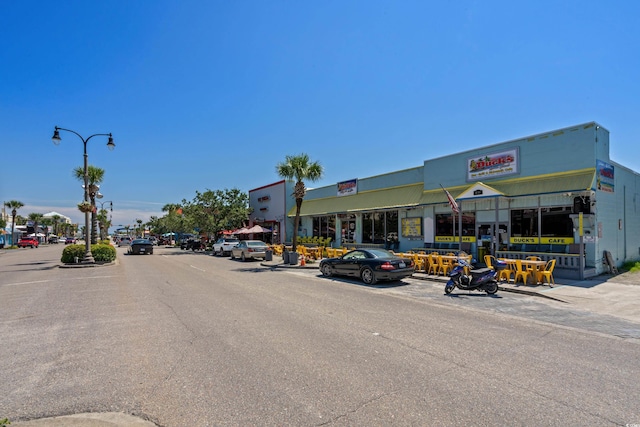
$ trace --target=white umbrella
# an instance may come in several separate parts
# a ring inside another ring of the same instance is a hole
[[[247,230],[247,233],[270,233],[271,231],[270,229],[262,227],[262,226],[256,224],[254,226]]]

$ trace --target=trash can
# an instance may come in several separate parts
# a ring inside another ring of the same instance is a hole
[[[271,250],[266,250],[265,253],[265,261],[272,261],[273,259],[273,251]]]
[[[285,250],[282,255],[283,259],[283,263],[285,264],[289,264],[289,251]]]
[[[298,253],[296,252],[289,252],[289,264],[292,265],[297,265],[298,263]]]

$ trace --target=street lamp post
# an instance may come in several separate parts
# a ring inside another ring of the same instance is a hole
[[[89,202],[88,163],[87,144],[90,139],[95,136],[108,136],[107,148],[112,151],[115,147],[111,133],[97,134],[92,135],[85,139],[78,133],[72,130],[55,126],[54,134],[52,140],[55,145],[58,145],[61,141],[59,133],[60,130],[70,132],[78,136],[82,140],[84,148],[84,202]],[[85,248],[85,253],[82,263],[95,263],[91,251],[89,233],[90,215],[88,211],[84,212],[85,216],[85,228],[84,232]]]

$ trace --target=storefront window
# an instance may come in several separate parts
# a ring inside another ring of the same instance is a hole
[[[373,212],[363,214],[362,221],[363,225],[362,242],[366,243],[385,244],[389,233],[394,233],[397,237],[398,227],[398,211],[383,211],[381,212]]]
[[[512,236],[517,237],[527,237],[538,236],[538,209],[524,209],[520,210],[511,210],[511,224]]]
[[[557,207],[555,208],[544,208],[541,213],[542,219],[542,226],[541,235],[544,237],[573,237],[573,223],[570,215],[572,210],[568,207]]]
[[[456,231],[455,236],[460,235],[457,231],[459,227],[458,220],[459,222],[458,216],[455,216],[455,226],[454,223],[454,216],[451,214],[436,214],[436,236],[454,236],[454,228]],[[474,236],[475,232],[475,212],[462,213],[462,236]]]
[[[336,222],[335,215],[326,216],[313,217],[313,236],[328,238],[330,238],[335,241],[335,226]]]

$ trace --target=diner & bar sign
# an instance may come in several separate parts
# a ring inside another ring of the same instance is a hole
[[[337,196],[342,196],[353,195],[357,194],[357,179],[350,179],[352,180],[344,181],[337,183]]]
[[[440,243],[455,243],[459,242],[459,236],[435,236],[434,241]],[[476,237],[474,236],[462,236],[462,242],[469,243],[477,242],[476,241]]]
[[[467,181],[475,181],[483,179],[500,177],[519,173],[519,152],[517,148],[513,149],[494,153],[480,155],[467,159]]]

